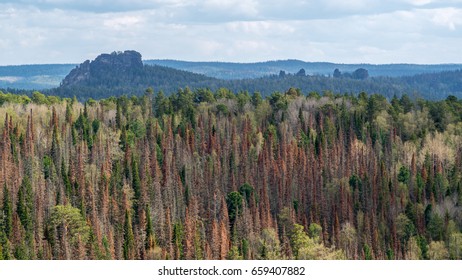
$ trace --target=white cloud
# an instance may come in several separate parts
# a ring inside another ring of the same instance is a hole
[[[134,27],[142,22],[142,18],[139,16],[133,16],[125,15],[127,16],[122,16],[114,15],[116,16],[110,18],[103,21],[103,25],[108,28],[111,29],[118,31],[122,30],[126,30]]]
[[[60,0],[20,1],[3,1],[0,5],[0,22],[2,38],[0,42],[0,64],[72,62],[76,63],[93,58],[100,53],[117,50],[134,49],[140,51],[144,58],[169,58],[189,60],[254,61],[293,58],[313,61],[362,62],[382,63],[389,62],[419,62],[423,63],[460,62],[460,52],[457,47],[462,45],[462,0],[444,1],[420,0],[392,0],[388,1],[370,0],[327,0],[323,1],[307,0],[282,1],[278,0],[225,0],[221,1],[215,0],[138,0],[132,1],[86,0],[80,1]]]
[[[433,13],[432,20],[436,25],[444,26],[450,29],[451,30],[455,30],[457,26],[462,25],[462,9],[449,8],[445,8],[443,9],[438,9],[431,11],[432,15]]]

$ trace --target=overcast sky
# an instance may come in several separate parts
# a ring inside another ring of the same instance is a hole
[[[299,59],[307,61],[326,61],[344,63],[462,63],[462,0],[291,0],[128,0],[0,0],[0,65],[48,63],[79,63],[87,59],[93,60],[98,54],[126,50],[137,50],[143,55],[143,59],[172,59],[196,61],[220,61],[249,62],[282,59]]]

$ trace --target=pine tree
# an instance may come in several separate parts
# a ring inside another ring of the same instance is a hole
[[[135,257],[135,251],[134,236],[133,232],[131,219],[130,215],[129,210],[126,210],[125,215],[124,232],[123,251],[123,255],[124,259],[129,260],[133,260]]]
[[[27,235],[31,237],[32,235],[34,216],[33,218],[34,209],[33,192],[31,183],[29,177],[24,177],[18,193],[17,213],[18,213],[21,223],[26,231]]]
[[[154,232],[151,215],[150,212],[151,212],[149,206],[146,206],[145,212],[146,210],[146,221],[147,219],[146,228],[146,242],[145,246],[146,250],[150,250],[154,248],[156,246],[156,242]]]
[[[13,208],[12,203],[8,189],[5,183],[3,193],[3,230],[5,234],[5,238],[7,238],[11,236],[13,228]]]

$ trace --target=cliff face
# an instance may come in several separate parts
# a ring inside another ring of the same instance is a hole
[[[69,73],[64,79],[60,85],[64,87],[69,86],[83,86],[94,85],[102,76],[106,76],[109,72],[118,75],[132,73],[141,70],[143,66],[141,54],[135,51],[125,51],[123,52],[114,52],[110,54],[100,54],[93,62],[88,60],[78,66]]]

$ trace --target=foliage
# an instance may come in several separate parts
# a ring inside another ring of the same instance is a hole
[[[461,259],[461,249],[462,153],[462,100],[452,96],[443,101],[416,100],[405,96],[393,98],[390,102],[383,96],[364,93],[358,95],[310,92],[307,96],[301,89],[290,87],[266,97],[222,88],[216,91],[206,87],[197,90],[184,88],[169,96],[148,89],[139,97],[126,95],[102,100],[91,100],[83,104],[73,99],[50,101],[50,96],[35,94],[35,100],[24,104],[21,98],[0,105],[0,242],[2,259],[333,259]],[[443,112],[435,108],[444,103]],[[292,79],[291,74],[286,74],[283,79]]]
[[[90,227],[88,226],[79,209],[71,206],[72,205],[55,205],[51,210],[50,220],[49,225],[52,227],[62,226],[66,228],[70,238],[70,241],[74,243],[80,242],[84,243],[88,240],[90,233]]]

